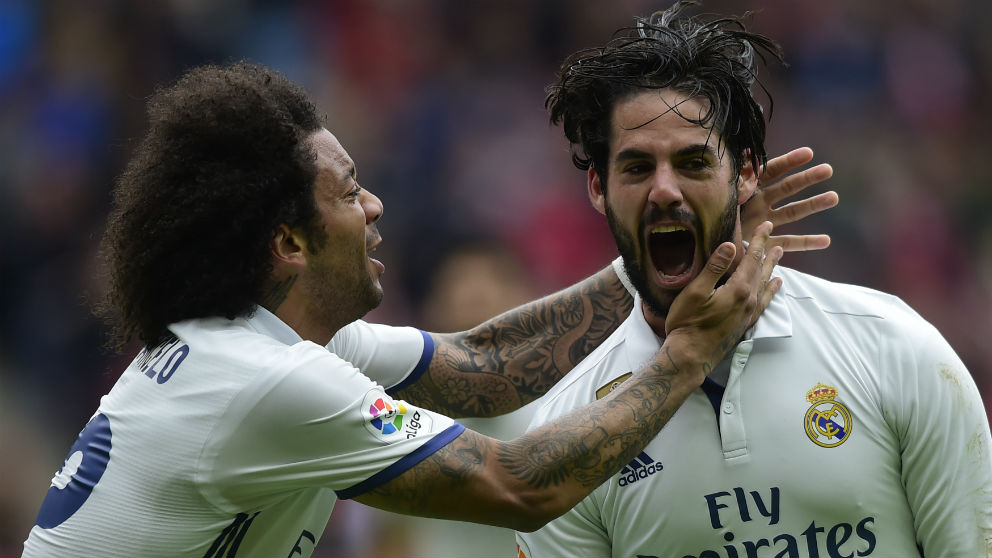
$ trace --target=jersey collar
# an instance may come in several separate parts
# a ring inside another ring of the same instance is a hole
[[[288,345],[293,345],[303,340],[298,333],[272,313],[261,306],[257,306],[251,317],[246,320],[248,327],[262,334]]]
[[[744,339],[780,338],[792,336],[792,321],[787,300],[787,287],[784,283],[782,288],[775,295],[769,305],[756,322],[745,334]],[[783,277],[777,266],[772,273],[772,277]]]
[[[640,297],[635,295],[634,310],[621,327],[625,331],[619,332],[623,336],[626,353],[632,370],[638,368],[660,348],[661,340],[648,325],[644,316]],[[784,284],[782,289],[775,295],[769,305],[756,322],[744,335],[744,339],[755,339],[792,337],[792,319],[786,299],[788,297]],[[772,273],[772,277],[782,277],[777,267]]]

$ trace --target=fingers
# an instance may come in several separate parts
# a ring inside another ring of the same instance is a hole
[[[771,219],[776,226],[794,222],[805,218],[813,214],[818,213],[836,206],[839,202],[839,197],[836,192],[828,191],[806,199],[790,203],[779,208],[771,210],[770,215]]]
[[[750,282],[762,269],[765,259],[766,251],[773,225],[770,221],[764,221],[755,228],[754,234],[745,251],[745,256],[734,276],[739,276],[743,282]]]
[[[766,286],[770,280],[772,272],[781,259],[784,252],[780,246],[771,246],[769,249],[767,254],[762,263],[762,270],[761,277],[762,285]]]
[[[771,186],[762,179],[762,187],[765,196],[770,206],[781,200],[796,194],[813,185],[824,181],[832,177],[833,171],[832,166],[826,163],[822,163],[808,169],[789,175]]]
[[[744,255],[740,260],[734,272],[721,287],[716,286],[735,260],[736,249],[733,243],[725,242],[712,254],[701,272],[673,301],[664,323],[666,334],[670,336],[677,331],[693,340],[688,344],[701,354],[701,361],[715,363],[724,356],[729,342],[736,342],[747,328],[751,326],[768,305],[780,287],[782,280],[770,277],[784,252],[783,247],[771,244],[772,222],[765,221],[757,226]]]
[[[830,236],[825,234],[819,234],[817,235],[777,235],[770,237],[769,242],[770,246],[779,246],[786,252],[809,251],[825,249],[830,246],[831,240]]]
[[[730,242],[723,242],[711,255],[700,274],[687,285],[684,291],[689,291],[691,295],[698,295],[704,300],[710,296],[721,278],[726,274],[736,255],[736,246]]]
[[[813,150],[807,147],[800,147],[780,156],[770,159],[762,169],[760,179],[763,185],[773,181],[788,172],[811,161],[813,157]]]
[[[781,283],[780,279],[771,280],[771,274],[784,252],[781,246],[770,246],[770,234],[773,228],[771,221],[765,221],[756,228],[754,235],[746,249],[744,258],[725,286],[730,296],[734,297],[738,306],[745,310],[746,323],[743,322],[745,329],[752,326],[770,302]]]
[[[736,253],[736,246],[730,242],[724,242],[713,252],[698,276],[691,281],[674,300],[665,319],[664,324],[666,335],[679,328],[694,323],[705,322],[707,314],[713,312],[712,308],[708,311],[704,310],[712,301],[717,283],[726,273],[734,261]]]
[[[768,251],[762,262],[761,273],[761,279],[755,300],[756,304],[753,312],[750,317],[746,327],[750,329],[769,305],[772,299],[781,286],[782,282],[781,278],[771,278],[772,272],[779,262],[784,252],[781,246],[771,246]]]

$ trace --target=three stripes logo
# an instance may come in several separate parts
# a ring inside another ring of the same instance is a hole
[[[623,487],[634,483],[658,472],[663,469],[662,463],[654,460],[644,452],[641,452],[627,465],[620,471],[618,486]]]

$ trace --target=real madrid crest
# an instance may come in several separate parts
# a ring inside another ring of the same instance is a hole
[[[851,413],[844,405],[835,400],[838,393],[834,387],[818,383],[815,387],[807,392],[805,399],[812,404],[805,416],[805,430],[811,441],[820,446],[829,448],[839,446],[849,438],[853,425]]]

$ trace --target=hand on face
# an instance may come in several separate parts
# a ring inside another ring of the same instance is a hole
[[[618,102],[614,108],[608,161],[604,178],[590,168],[588,183],[590,198],[596,208],[605,214],[632,283],[652,313],[663,316],[677,294],[701,272],[711,252],[724,241],[739,242],[738,199],[746,199],[757,184],[756,173],[748,172],[735,182],[731,163],[711,130],[698,124],[705,113],[704,102],[674,90],[644,91]]]
[[[775,227],[802,220],[809,216],[836,206],[839,198],[835,192],[829,191],[773,209],[773,205],[831,177],[833,170],[829,164],[820,164],[805,170],[784,176],[812,160],[813,150],[803,147],[769,160],[760,174],[758,188],[742,208],[742,231],[745,237],[762,222],[771,221]],[[770,237],[770,245],[780,246],[786,251],[820,250],[830,246],[830,236],[825,234],[808,235],[778,235]]]
[[[710,256],[703,270],[674,300],[665,319],[664,327],[667,339],[684,343],[684,351],[689,353],[694,361],[708,363],[713,366],[719,363],[766,308],[781,285],[781,278],[770,279],[771,273],[783,254],[781,246],[769,246],[769,237],[773,227],[769,221],[758,226],[742,260],[728,280],[723,285],[715,287],[733,263],[736,250],[734,243],[725,242]]]

